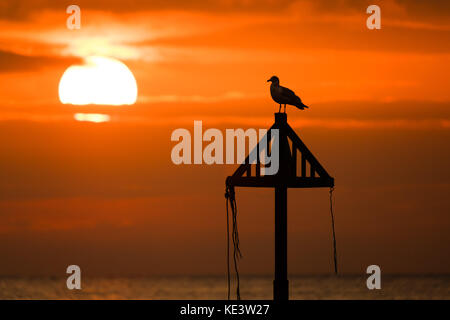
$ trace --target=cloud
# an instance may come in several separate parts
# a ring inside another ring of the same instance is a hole
[[[189,102],[196,103],[213,103],[231,100],[239,100],[253,98],[258,98],[261,96],[255,94],[251,95],[244,93],[236,91],[232,91],[219,95],[213,96],[191,95],[189,96],[171,95],[143,96],[139,97],[139,103],[174,103],[178,102],[189,103]]]
[[[338,1],[318,0],[200,0],[155,0],[151,1],[145,0],[124,1],[120,0],[78,0],[77,4],[83,9],[99,10],[116,13],[133,12],[152,10],[210,11],[221,12],[263,12],[286,11],[294,5],[312,7],[317,11],[325,14],[338,13],[347,14],[353,12],[363,12],[374,1],[364,0],[342,0]],[[398,12],[404,12],[410,17],[416,19],[438,19],[445,21],[450,15],[450,3],[446,1],[398,0],[389,0],[378,3],[383,8],[394,9]],[[60,10],[63,15],[68,4],[50,0],[0,0],[0,19],[15,20],[25,19],[44,10]]]
[[[188,1],[182,0],[155,0],[151,1],[145,0],[126,1],[116,0],[98,0],[94,1],[90,0],[78,0],[77,5],[82,9],[100,10],[110,12],[118,13],[151,10],[179,10],[202,11],[268,11],[279,10],[285,8],[295,1],[289,0],[211,0],[192,0]],[[54,1],[55,0],[0,0],[0,19],[19,20],[29,17],[43,10],[61,10],[61,14],[65,14],[65,9],[68,4]]]
[[[6,51],[0,51],[0,73],[8,72],[27,71],[32,71],[41,69],[50,66],[60,66],[58,67],[68,66],[71,64],[75,64],[80,62],[79,58],[67,57],[61,57],[39,56],[28,56]]]
[[[0,115],[0,124],[4,126],[8,122],[20,122],[24,121],[45,124],[75,124],[73,113],[84,114],[101,113],[108,117],[112,125],[151,126],[163,127],[172,126],[191,127],[194,120],[202,120],[206,126],[249,127],[265,127],[273,121],[273,117],[266,111],[271,110],[276,111],[277,107],[269,108],[267,100],[256,95],[236,92],[228,92],[214,96],[183,96],[179,95],[151,96],[144,96],[139,99],[136,108],[129,109],[110,106],[101,106],[94,110],[92,105],[75,107],[68,109],[61,109],[58,104],[53,105],[36,107],[31,110],[22,110],[14,106],[9,107],[2,103],[3,111]],[[312,103],[313,107],[306,112],[301,112],[288,108],[290,115],[290,123],[293,127],[310,128],[324,128],[342,130],[358,130],[362,129],[377,130],[391,129],[408,130],[450,130],[450,102],[414,101],[395,101],[391,102],[361,101],[330,101],[321,103]]]

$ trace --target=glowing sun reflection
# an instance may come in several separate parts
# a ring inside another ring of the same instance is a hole
[[[74,119],[78,121],[91,122],[98,123],[109,122],[110,120],[110,116],[105,114],[87,113],[77,113],[74,115]]]

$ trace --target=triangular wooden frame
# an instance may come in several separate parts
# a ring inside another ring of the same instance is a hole
[[[305,188],[334,187],[334,178],[332,178],[287,122],[287,115],[284,113],[275,113],[275,123],[268,131],[267,138],[270,142],[270,129],[279,129],[279,169],[277,173],[273,175],[261,175],[261,167],[264,166],[260,161],[259,156],[263,150],[260,146],[262,139],[250,153],[257,153],[257,160],[255,164],[249,163],[250,155],[247,156],[244,163],[239,166],[232,176],[229,176],[226,181],[227,185],[239,187],[271,187],[284,186],[288,188]],[[251,172],[255,172],[254,176]],[[254,165],[254,170],[251,169]]]

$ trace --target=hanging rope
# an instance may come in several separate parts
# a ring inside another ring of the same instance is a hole
[[[232,225],[231,236],[233,244],[233,258],[237,284],[236,291],[237,300],[240,300],[240,283],[238,265],[238,261],[242,256],[239,245],[239,239],[237,221],[237,205],[235,200],[235,196],[234,187],[227,184],[226,187],[225,197],[226,197],[227,223],[227,269],[228,291],[228,299],[230,299],[230,258],[229,260],[230,252],[229,248],[230,246],[229,213],[228,206],[230,205],[232,215]]]
[[[242,256],[240,249],[237,219],[237,204],[236,204],[234,187],[228,184],[227,183],[225,192],[226,204],[227,226],[227,284],[228,288],[227,293],[228,300],[230,300],[231,283],[230,260],[230,226],[229,205],[231,209],[231,215],[232,225],[231,236],[233,244],[233,259],[237,285],[236,288],[236,294],[237,300],[240,300],[240,280],[239,275],[238,262]],[[337,252],[334,215],[333,206],[333,195],[334,187],[332,187],[329,192],[331,221],[332,227],[334,262],[334,266],[335,274],[338,275]]]
[[[333,241],[334,257],[334,268],[336,276],[338,274],[337,257],[336,237],[335,232],[335,225],[333,209],[333,195],[334,187],[331,187],[329,192],[330,204],[330,210],[332,226]]]
[[[230,260],[229,255],[230,251],[229,228],[229,218],[228,199],[228,195],[227,190],[225,195],[226,199],[226,209],[227,229],[227,289],[228,287],[227,295],[227,299],[230,300]]]

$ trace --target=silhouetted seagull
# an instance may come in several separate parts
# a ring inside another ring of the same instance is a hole
[[[272,99],[277,103],[280,104],[279,113],[281,110],[281,105],[285,104],[284,105],[284,112],[286,112],[286,104],[295,106],[302,110],[309,107],[303,104],[300,98],[291,90],[287,88],[280,86],[279,82],[279,78],[277,76],[273,76],[266,82],[271,82],[270,91]]]

